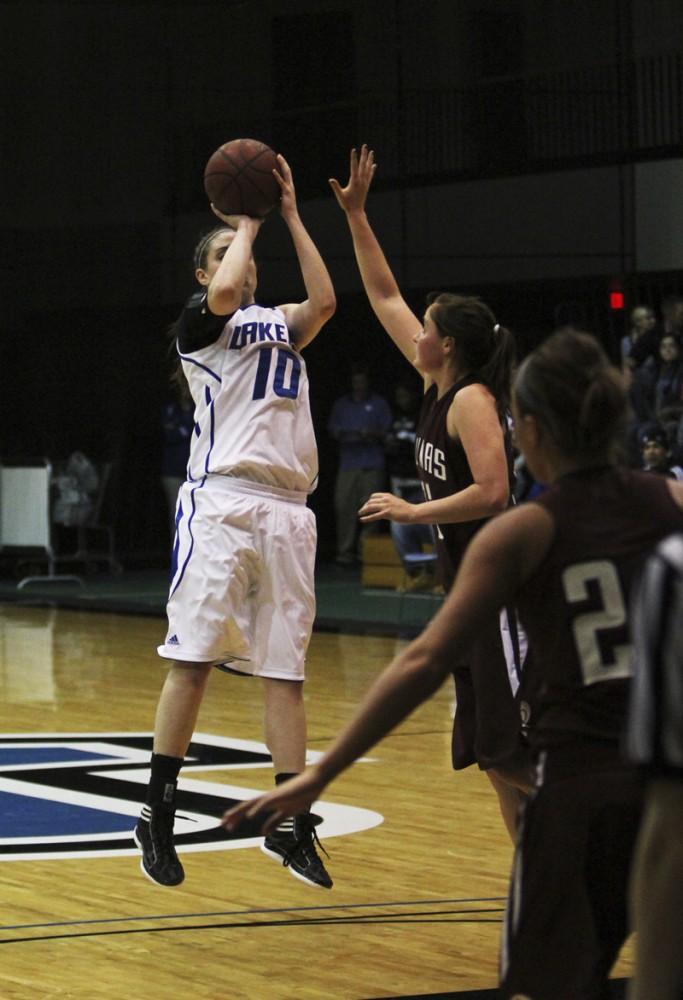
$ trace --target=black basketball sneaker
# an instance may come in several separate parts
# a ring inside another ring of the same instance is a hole
[[[315,887],[331,889],[333,883],[316,850],[316,843],[327,856],[316,834],[315,827],[321,822],[321,818],[308,813],[304,813],[294,817],[293,821],[286,821],[266,836],[261,848],[264,853],[280,862],[297,878]]]
[[[141,814],[133,833],[134,842],[142,851],[140,866],[144,875],[156,884],[169,887],[176,886],[182,883],[185,877],[183,867],[177,856],[173,842],[173,832],[175,809],[162,804],[151,807],[147,805],[142,806]]]

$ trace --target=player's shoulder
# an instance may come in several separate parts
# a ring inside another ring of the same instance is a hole
[[[556,520],[553,513],[544,505],[534,500],[525,502],[493,517],[475,537],[493,548],[518,548],[523,549],[532,543],[543,548],[549,546],[555,534]]]
[[[232,317],[226,316],[215,316],[208,307],[206,288],[195,292],[187,299],[176,326],[178,348],[181,354],[192,354],[209,346],[217,341],[226,323]]]
[[[295,316],[296,312],[300,307],[300,303],[284,303],[266,307],[282,316],[283,316],[287,324],[290,325]]]
[[[533,501],[528,501],[494,517],[476,534],[470,545],[467,558],[476,564],[498,567],[499,571],[513,574],[520,587],[535,574],[550,552],[556,537],[556,523],[554,517],[545,508]]]
[[[452,397],[451,408],[456,415],[462,415],[466,413],[479,414],[485,411],[492,411],[496,409],[496,402],[492,392],[486,385],[478,381],[467,381],[463,384],[457,382],[451,389]]]

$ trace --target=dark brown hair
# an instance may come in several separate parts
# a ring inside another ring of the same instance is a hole
[[[567,456],[585,458],[595,457],[597,461],[613,458],[627,414],[627,396],[623,375],[610,361],[593,336],[573,329],[564,329],[553,334],[524,360],[517,373],[514,388],[515,403],[520,415],[532,414],[548,432],[559,449]]]
[[[205,269],[206,267],[209,249],[215,237],[224,232],[236,232],[232,227],[225,225],[221,225],[215,227],[203,235],[198,242],[193,253],[193,261],[194,269]]]
[[[170,371],[169,380],[173,389],[182,400],[191,401],[191,397],[188,385],[184,375],[176,344],[177,336],[177,327],[178,319],[168,328],[168,354],[170,365]],[[232,227],[220,224],[201,236],[193,252],[193,266],[195,270],[206,268],[209,251],[214,238],[223,232],[236,232]]]
[[[452,293],[431,293],[427,298],[430,314],[440,335],[453,337],[457,362],[461,372],[474,374],[493,393],[499,415],[503,416],[509,408],[511,374],[515,358],[514,340],[510,331],[498,324],[492,310],[477,297],[457,295]]]

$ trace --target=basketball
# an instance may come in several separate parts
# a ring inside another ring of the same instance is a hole
[[[233,140],[220,146],[209,158],[204,173],[204,188],[211,203],[224,215],[244,215],[263,218],[280,202],[280,187],[271,170],[278,167],[275,151],[258,140],[243,138]]]

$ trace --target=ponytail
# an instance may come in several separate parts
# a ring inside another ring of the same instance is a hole
[[[479,369],[477,373],[483,383],[489,388],[495,399],[499,416],[503,417],[510,408],[510,391],[512,372],[516,358],[516,349],[513,335],[510,330],[495,323],[493,339],[493,349],[487,362]]]

